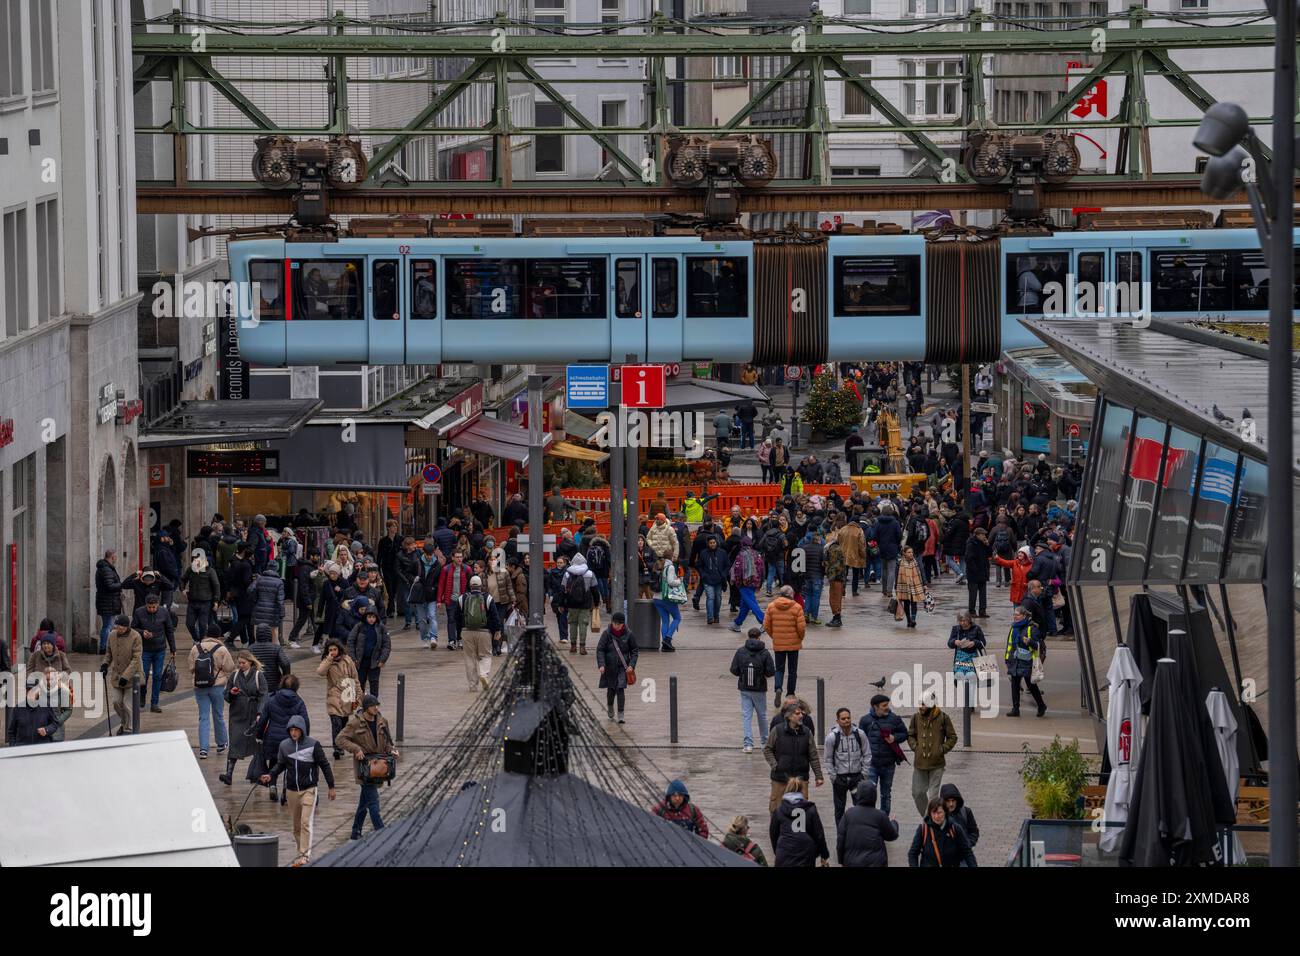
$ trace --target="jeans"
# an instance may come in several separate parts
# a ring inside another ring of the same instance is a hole
[[[743,745],[751,748],[754,744],[754,738],[751,734],[751,716],[757,720],[759,740],[765,740],[767,735],[766,691],[742,691],[740,693]]]
[[[898,559],[883,559],[882,592],[885,596],[892,596],[896,584],[898,567]]]
[[[808,619],[815,620],[819,618],[820,603],[824,582],[822,578],[815,578],[809,577],[805,582],[803,593],[805,598],[804,605],[805,613]]]
[[[716,621],[720,619],[721,585],[716,585],[702,584],[705,594],[706,610],[706,617],[708,621]]]
[[[116,615],[112,614],[101,614],[101,629],[99,643],[99,653],[102,654],[106,653],[109,633],[113,626],[113,621]]]
[[[891,808],[892,786],[897,765],[892,764],[885,767],[879,767],[873,763],[867,768],[867,780],[876,784],[878,788],[879,799],[878,804],[881,811],[888,815]]]
[[[767,567],[765,585],[766,590],[770,594],[773,588],[773,581],[779,587],[783,582],[785,570],[785,566],[784,561],[774,561],[768,563]]]
[[[407,605],[414,610],[415,623],[420,632],[421,641],[425,643],[436,642],[438,638],[437,604],[433,602],[420,602]]]
[[[740,587],[740,612],[733,625],[738,628],[743,624],[749,614],[753,613],[759,626],[763,625],[763,612],[758,606],[755,596],[755,588]]]
[[[866,577],[870,580],[874,579],[878,581],[882,580],[883,575],[881,558],[877,555],[868,557],[867,573]]]
[[[143,699],[147,685],[151,695],[151,706],[158,706],[161,687],[161,681],[168,652],[165,648],[158,651],[143,651],[142,656],[142,662],[144,677],[141,683],[141,695]]]
[[[754,428],[752,420],[748,422],[742,421],[741,425],[740,440],[740,445],[741,449],[747,448],[752,449],[755,447],[754,438]]]
[[[939,574],[937,559],[935,555],[932,554],[928,555],[923,555],[921,564],[923,585],[930,585],[931,581],[938,578]]]
[[[949,569],[959,576],[962,575],[963,571],[960,559],[950,555],[944,555],[944,559],[945,563]]]
[[[610,590],[610,585],[608,577],[601,577],[597,576],[596,581],[597,591],[599,592],[601,601],[605,606],[608,611],[611,607]]]
[[[673,636],[681,623],[681,613],[678,605],[665,599],[656,598],[653,602],[660,615],[661,625],[661,638],[664,643],[671,646]]]
[[[776,651],[774,655],[775,661],[775,690],[779,693],[784,686],[787,694],[792,694],[796,692],[799,651]],[[788,685],[785,684],[784,679],[788,664],[789,680]]]
[[[206,635],[212,609],[212,601],[193,601],[188,602],[186,613],[186,624],[193,640],[197,642],[203,639]]]
[[[384,825],[381,817],[377,785],[365,784],[359,787],[359,798],[352,829],[353,835],[360,837],[367,813],[369,813],[372,824],[375,830],[382,830]]]
[[[223,748],[229,743],[227,728],[224,718],[224,688],[219,685],[194,689],[194,696],[198,707],[199,717],[198,733],[200,751],[208,751],[210,724],[215,726],[216,744]]]

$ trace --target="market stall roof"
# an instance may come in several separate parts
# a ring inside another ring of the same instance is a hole
[[[577,438],[582,441],[587,441],[599,430],[599,426],[591,419],[566,408],[563,419],[564,431],[569,435]]]
[[[609,453],[567,441],[558,441],[553,443],[546,449],[546,453],[561,457],[582,461],[597,463],[603,463],[610,458]]]
[[[529,452],[529,432],[527,428],[488,418],[480,418],[449,437],[449,444],[464,449],[519,463],[526,463]],[[551,443],[551,434],[543,433],[543,449]]]
[[[1031,395],[1050,408],[1053,414],[1067,418],[1091,420],[1097,391],[1096,386],[1081,372],[1050,348],[1018,349],[1004,354],[1011,373]]]
[[[140,429],[139,447],[147,448],[283,439],[293,436],[325,404],[319,399],[290,399],[286,400],[203,400],[183,401],[167,416]]]
[[[666,387],[665,410],[683,411],[706,410],[735,406],[747,399],[764,404],[769,401],[767,394],[757,386],[706,380],[670,381]]]

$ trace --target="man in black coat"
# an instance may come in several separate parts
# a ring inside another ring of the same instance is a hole
[[[803,723],[802,708],[797,704],[785,706],[782,714],[784,721],[772,728],[764,747],[764,755],[770,767],[772,785],[768,812],[775,813],[782,801],[787,783],[793,778],[806,780],[815,775],[817,787],[825,783],[818,746],[815,737]]]
[[[106,651],[109,632],[113,626],[114,617],[123,612],[122,595],[122,583],[115,566],[117,552],[110,549],[96,565],[95,582],[95,598],[96,612],[101,616],[101,627],[99,649],[101,655]]]
[[[888,854],[884,843],[898,839],[899,828],[896,820],[883,811],[876,808],[877,786],[869,781],[864,781],[858,785],[853,797],[853,806],[846,810],[837,827],[837,859],[842,867],[888,867]]]
[[[1041,634],[1056,635],[1056,627],[1055,612],[1051,605],[1050,597],[1041,582],[1036,580],[1031,580],[1021,605],[1029,615],[1034,625]]]

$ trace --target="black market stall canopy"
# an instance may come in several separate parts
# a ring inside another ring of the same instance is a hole
[[[279,450],[279,475],[272,479],[239,479],[240,487],[261,488],[333,489],[356,491],[407,492],[409,487],[405,454],[405,422],[377,423],[359,420],[353,423],[312,423],[288,440],[269,442],[269,450]]]
[[[159,420],[141,428],[139,443],[141,449],[288,439],[295,435],[324,404],[321,399],[291,399],[287,400],[198,400],[181,402],[174,410]]]
[[[447,440],[449,444],[470,451],[520,463],[527,462],[529,451],[529,429],[490,418],[479,418],[451,435]],[[542,438],[543,449],[550,445],[552,437],[549,433],[543,433]]]
[[[771,401],[766,393],[757,386],[700,379],[687,381],[670,380],[667,384],[665,398],[665,409],[679,411],[711,410],[736,406],[748,399],[761,405]]]

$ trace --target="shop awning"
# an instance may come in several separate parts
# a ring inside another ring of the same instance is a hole
[[[286,439],[296,434],[323,405],[321,399],[294,399],[290,400],[205,400],[183,401],[168,416],[140,429],[139,447],[143,449],[176,446]]]
[[[587,441],[598,431],[600,426],[590,419],[571,410],[566,410],[563,419],[565,433],[582,441]]]
[[[527,462],[529,451],[529,429],[493,419],[481,418],[456,433],[448,440],[451,445],[470,451],[520,463]],[[542,435],[544,448],[551,443],[551,435],[547,433]]]
[[[546,450],[546,454],[582,461],[597,463],[603,463],[610,457],[608,453],[602,451],[566,441],[559,441],[551,444]]]
[[[671,382],[666,386],[665,409],[679,411],[710,410],[737,406],[747,399],[763,405],[769,400],[765,392],[757,386],[706,380]]]
[[[404,492],[409,490],[405,453],[405,425],[399,422],[384,424],[358,422],[349,429],[335,424],[310,424],[291,439],[271,442],[269,447],[281,450],[279,478],[235,481],[240,487],[287,488],[322,490]]]

